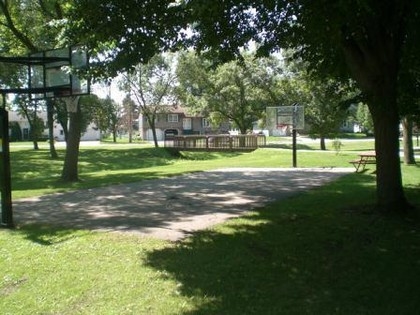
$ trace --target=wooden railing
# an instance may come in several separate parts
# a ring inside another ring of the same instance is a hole
[[[164,144],[166,148],[173,148],[179,150],[194,150],[223,151],[248,150],[250,151],[266,145],[266,139],[265,135],[257,135],[251,134],[253,135],[188,135],[174,136],[166,138]]]

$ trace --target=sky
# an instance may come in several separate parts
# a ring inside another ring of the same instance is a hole
[[[91,86],[91,93],[96,95],[101,98],[107,98],[109,95],[111,99],[112,99],[117,103],[121,103],[125,96],[125,92],[120,91],[117,84],[117,79],[113,79],[111,83],[111,86],[105,86],[104,84],[100,84],[96,83]]]

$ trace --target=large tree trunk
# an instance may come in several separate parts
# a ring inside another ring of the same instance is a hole
[[[377,202],[379,209],[385,212],[397,212],[404,211],[409,207],[405,197],[402,184],[401,167],[399,153],[399,117],[397,111],[396,104],[392,104],[384,105],[387,103],[391,103],[392,99],[382,100],[382,106],[379,104],[371,105],[372,117],[374,121],[375,135],[375,145],[377,164],[376,178],[377,188]]]
[[[401,39],[396,36],[392,36],[383,28],[372,28],[371,38],[375,40],[375,45],[366,42],[362,39],[354,39],[351,35],[344,33],[343,50],[346,57],[346,62],[352,74],[366,98],[368,106],[373,118],[375,137],[375,147],[377,158],[376,182],[377,186],[377,202],[378,208],[385,212],[404,212],[410,207],[405,197],[403,189],[399,151],[399,116],[397,100],[397,87],[400,58]]]
[[[238,142],[239,147],[245,147],[246,145],[246,138],[244,137],[239,137],[239,144]],[[241,125],[239,125],[240,135],[245,136],[247,133],[247,128]]]
[[[78,173],[78,164],[79,150],[81,134],[81,122],[82,114],[80,110],[79,106],[81,105],[77,104],[76,111],[69,111],[69,121],[68,136],[66,142],[66,151],[63,169],[61,178],[65,181],[69,181],[70,182],[79,180]],[[78,102],[79,98],[75,98],[74,102]]]
[[[403,137],[404,159],[404,163],[408,165],[416,164],[414,151],[413,142],[413,122],[409,116],[407,116],[402,119],[403,133]]]

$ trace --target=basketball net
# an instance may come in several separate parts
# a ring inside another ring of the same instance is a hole
[[[77,112],[78,104],[80,96],[69,96],[67,97],[62,97],[62,99],[64,102],[65,103],[67,112],[71,113],[75,113]]]

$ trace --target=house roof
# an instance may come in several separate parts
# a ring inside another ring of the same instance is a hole
[[[170,113],[185,114],[189,114],[187,109],[186,109],[180,105],[175,105],[170,107],[170,111],[169,111]]]
[[[175,114],[183,114],[187,117],[203,117],[203,115],[191,113],[188,108],[186,108],[180,105],[174,105],[176,106],[172,106],[169,112]]]

